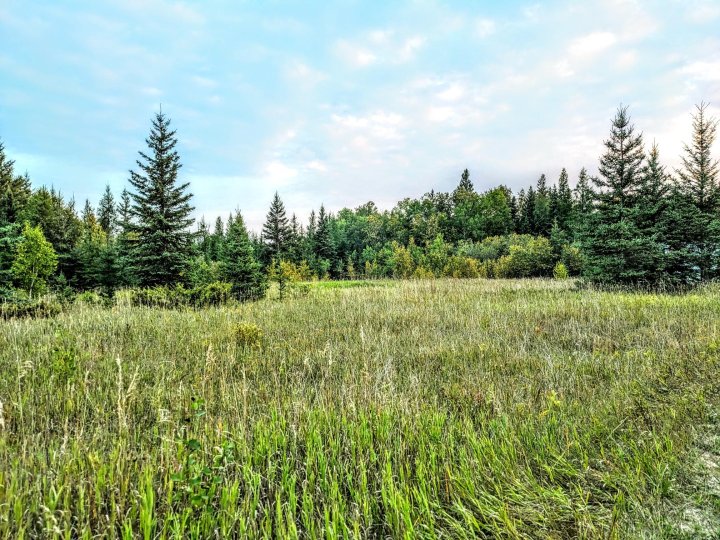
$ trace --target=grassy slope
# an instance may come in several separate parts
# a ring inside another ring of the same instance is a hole
[[[374,287],[313,288],[308,296],[215,310],[178,312],[122,308],[110,310],[78,308],[53,320],[0,322],[0,388],[4,425],[0,424],[0,538],[44,536],[69,532],[72,537],[161,537],[186,536],[347,537],[652,538],[695,538],[720,534],[718,418],[720,361],[720,290],[679,297],[571,291],[562,281],[414,281]],[[234,333],[240,322],[256,323],[264,333],[263,349],[240,347]]]

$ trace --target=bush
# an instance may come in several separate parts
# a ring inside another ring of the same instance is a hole
[[[584,266],[584,260],[581,252],[578,247],[571,245],[565,245],[562,247],[560,260],[567,268],[569,275],[576,276],[581,274]]]
[[[17,296],[0,303],[0,319],[5,320],[16,318],[38,318],[53,317],[62,312],[62,307],[58,302],[47,299],[34,300]]]
[[[568,268],[560,261],[556,263],[556,264],[553,270],[553,274],[554,278],[560,280],[569,278]]]
[[[168,309],[174,309],[186,307],[194,307],[198,308],[222,305],[226,303],[232,298],[232,285],[224,282],[213,282],[207,285],[199,286],[192,289],[187,289],[180,285],[173,287],[160,286],[152,288],[136,289],[132,290],[129,295],[131,305],[135,306],[152,307]]]
[[[479,266],[477,261],[475,259],[457,255],[455,255],[450,257],[444,269],[444,275],[449,277],[458,278],[476,278],[480,276]]]
[[[216,281],[203,286],[197,287],[190,291],[190,298],[191,302],[195,307],[218,306],[226,304],[232,297],[232,284],[223,282]]]
[[[75,298],[75,303],[79,305],[92,306],[99,306],[104,304],[103,298],[97,293],[93,291],[87,291],[77,295]]]
[[[256,324],[250,323],[241,323],[236,326],[234,334],[236,343],[241,347],[253,349],[254,348],[258,349],[262,347],[263,337],[262,331]]]
[[[435,277],[433,272],[423,266],[418,266],[413,273],[413,279],[432,279]]]

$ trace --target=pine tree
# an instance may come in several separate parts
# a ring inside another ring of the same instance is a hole
[[[284,205],[277,192],[275,192],[266,220],[262,230],[262,239],[266,247],[266,257],[269,261],[274,259],[281,260],[286,254],[286,243],[290,234],[290,228]]]
[[[97,216],[99,224],[105,232],[109,240],[114,235],[117,221],[117,216],[114,198],[109,185],[106,185],[104,193],[99,202],[98,207]]]
[[[131,171],[130,183],[135,190],[131,195],[133,203],[131,211],[134,221],[129,229],[137,235],[131,254],[133,269],[141,286],[151,286],[171,284],[182,281],[192,253],[194,234],[188,229],[194,220],[189,216],[194,208],[189,205],[193,194],[188,192],[189,183],[178,184],[178,172],[181,166],[179,156],[175,148],[177,143],[176,132],[170,130],[170,120],[160,111],[153,120],[151,132],[146,140],[150,153],[139,152],[141,158],[137,162],[140,172]]]
[[[239,210],[228,228],[221,247],[219,263],[220,276],[225,281],[232,284],[233,295],[240,300],[255,299],[262,297],[266,288],[266,280],[261,270],[261,266],[255,256],[254,250],[242,217]]]
[[[214,230],[210,238],[209,247],[209,256],[210,260],[219,260],[223,248],[223,244],[225,240],[225,226],[221,217],[219,216],[215,220]],[[232,225],[233,219],[228,219],[228,229]]]
[[[606,152],[600,159],[600,178],[593,178],[595,202],[595,211],[591,217],[589,226],[582,239],[583,246],[587,259],[585,274],[591,280],[600,283],[638,284],[655,282],[662,278],[662,246],[650,235],[644,234],[635,223],[635,213],[639,189],[645,172],[642,136],[635,134],[626,107],[620,107],[612,122],[610,138],[605,141]]]
[[[720,254],[718,248],[720,241],[720,217],[718,213],[720,206],[719,163],[712,159],[712,146],[715,140],[718,120],[706,116],[707,104],[701,103],[697,108],[697,112],[693,117],[693,144],[684,146],[683,168],[677,171],[679,178],[676,191],[671,199],[667,227],[679,227],[679,230],[669,230],[675,243],[669,254],[677,266],[676,276],[681,272],[680,268],[685,265],[678,258],[685,257],[691,267],[684,269],[687,273],[686,279],[691,281],[712,279],[720,274]]]
[[[537,184],[533,214],[534,220],[534,226],[530,233],[537,235],[549,236],[552,225],[552,220],[550,204],[550,193],[547,187],[545,174],[541,174]]]
[[[573,207],[572,192],[569,185],[568,174],[565,168],[563,168],[557,183],[557,192],[556,201],[554,207],[554,219],[557,221],[558,227],[564,231],[569,232],[571,228],[572,211]]]
[[[701,212],[709,213],[717,209],[718,200],[720,193],[720,186],[718,185],[719,167],[718,161],[712,159],[711,149],[715,139],[718,120],[713,118],[707,118],[706,113],[708,104],[702,103],[696,106],[697,112],[693,117],[693,139],[690,145],[684,145],[685,154],[682,158],[684,168],[676,171],[681,181],[681,189],[691,197]]]
[[[21,176],[15,176],[14,169],[14,161],[9,159],[6,154],[2,141],[0,141],[0,227],[15,223],[19,223],[21,218],[21,213],[27,202],[31,194],[30,182],[27,175]]]
[[[123,188],[117,210],[117,219],[118,235],[114,246],[116,281],[113,285],[117,287],[125,287],[137,284],[137,282],[131,268],[131,254],[133,242],[136,235],[132,230],[131,200],[129,192]]]
[[[321,205],[318,216],[317,225],[317,229],[314,235],[314,252],[316,264],[317,265],[315,269],[319,276],[324,276],[332,266],[334,258],[334,249],[330,233],[330,221],[323,205]]]
[[[524,199],[524,203],[520,210],[520,227],[519,227],[521,234],[534,234],[537,229],[535,216],[536,202],[536,194],[534,189],[531,185],[527,191]]]

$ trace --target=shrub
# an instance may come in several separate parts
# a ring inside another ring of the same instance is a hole
[[[555,264],[553,271],[554,278],[560,280],[569,278],[568,268],[560,261]]]
[[[19,297],[15,297],[0,304],[0,319],[7,320],[15,318],[38,318],[53,317],[62,312],[62,307],[58,302],[47,299],[32,300],[28,298]]]
[[[576,276],[581,274],[584,266],[584,260],[580,249],[576,246],[566,244],[562,247],[560,260],[567,268],[569,275]]]
[[[234,334],[237,345],[243,348],[258,349],[262,347],[263,337],[262,331],[255,323],[241,323],[236,326]]]
[[[223,282],[216,281],[203,286],[196,287],[190,291],[190,300],[195,307],[219,306],[227,303],[232,298],[232,284]]]
[[[423,266],[418,266],[415,270],[412,277],[415,279],[432,279],[435,277],[433,272]]]
[[[104,304],[102,297],[97,293],[93,291],[86,291],[79,294],[75,297],[75,303],[80,305],[91,306],[99,306]]]
[[[186,307],[193,307],[197,308],[222,305],[228,302],[232,296],[232,285],[224,282],[213,282],[207,285],[199,286],[192,289],[187,289],[180,285],[173,287],[160,286],[152,288],[134,289],[129,294],[130,304],[134,306],[152,307],[168,309],[174,309]]]
[[[444,270],[444,275],[455,278],[476,278],[480,276],[479,266],[477,261],[471,258],[457,255],[454,255],[449,258]]]

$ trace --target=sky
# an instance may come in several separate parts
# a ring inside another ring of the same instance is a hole
[[[0,136],[18,172],[28,172],[35,186],[53,186],[82,205],[86,197],[96,204],[106,183],[120,195],[160,105],[177,131],[182,180],[191,182],[195,215],[210,221],[240,208],[251,229],[259,230],[276,189],[289,210],[303,219],[322,203],[332,211],[371,201],[388,210],[400,199],[454,188],[465,167],[479,192],[502,183],[517,191],[545,173],[552,182],[566,166],[573,184],[581,167],[595,172],[614,111],[624,103],[648,145],[658,142],[662,161],[670,168],[678,166],[684,140],[689,140],[694,105],[705,100],[714,116],[720,116],[720,1],[685,0],[641,1],[624,0],[464,2],[396,1],[220,1],[118,0],[78,1],[0,0]]]

